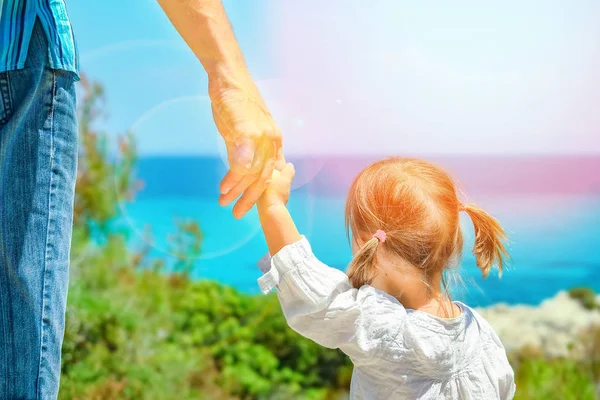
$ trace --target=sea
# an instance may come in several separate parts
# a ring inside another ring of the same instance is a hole
[[[600,292],[600,156],[549,156],[455,155],[424,157],[446,168],[454,176],[466,202],[476,203],[498,219],[509,235],[508,247],[511,258],[500,278],[496,272],[483,280],[471,252],[474,234],[470,220],[464,214],[461,221],[465,238],[464,257],[454,273],[461,277],[452,283],[452,296],[473,306],[486,306],[498,303],[536,305],[560,291],[575,287],[586,286]],[[178,221],[197,221],[202,232],[201,253],[189,260],[194,264],[191,271],[193,278],[215,280],[249,294],[259,294],[257,262],[267,251],[256,210],[251,210],[241,221],[232,218],[232,206],[222,207],[217,204],[219,183],[228,168],[220,157],[190,157],[155,156],[140,158],[135,174],[142,184],[134,200],[120,202],[119,224],[130,232],[129,241],[132,249],[150,246],[150,256],[174,261],[173,238]],[[378,155],[361,156],[326,156],[293,158],[297,173],[289,203],[289,209],[301,233],[307,237],[317,257],[329,266],[344,270],[352,256],[344,228],[344,209],[347,191],[355,175],[372,161],[387,157]]]

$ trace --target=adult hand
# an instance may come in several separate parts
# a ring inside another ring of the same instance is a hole
[[[234,218],[242,218],[254,205],[268,185],[274,168],[283,169],[285,164],[282,148],[282,135],[255,85],[249,77],[247,82],[243,84],[230,85],[225,88],[209,88],[214,118],[217,128],[225,141],[230,169],[222,180],[220,187],[221,195],[218,202],[225,207],[241,195],[233,209]]]
[[[236,218],[241,218],[253,206],[264,190],[275,166],[283,168],[285,164],[281,147],[281,134],[274,121],[249,73],[242,54],[221,1],[217,0],[157,0],[170,20],[202,64],[208,75],[209,81],[209,90],[215,122],[226,143],[230,169],[221,183],[221,194],[219,201],[221,205],[227,205],[241,195],[234,208],[233,213]]]

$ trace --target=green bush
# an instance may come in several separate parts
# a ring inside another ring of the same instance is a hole
[[[514,352],[509,355],[509,359],[514,369],[517,388],[515,399],[539,399],[592,400],[597,398],[600,388],[600,326],[593,326],[583,332],[579,336],[570,347],[571,353],[570,358],[552,358],[545,356],[542,349],[529,347]]]
[[[594,368],[600,367],[598,362],[594,367],[587,361],[573,359],[557,358],[553,359],[546,357],[539,353],[521,352],[511,354],[511,363],[515,371],[515,380],[517,387],[515,400],[523,399],[572,400],[596,400],[597,386],[593,372]]]
[[[541,358],[534,359],[524,360],[520,366],[516,378],[517,391],[515,399],[580,400],[592,400],[596,399],[596,387],[585,366],[582,365],[573,360],[562,359],[552,360]]]
[[[586,287],[577,287],[569,290],[569,296],[574,299],[580,302],[583,307],[589,310],[593,310],[594,309],[599,308],[596,300],[596,296],[595,292],[591,289]]]
[[[118,398],[134,399],[145,398],[168,399],[171,393],[178,393],[178,399],[196,398],[210,389],[214,392],[210,398],[223,398],[230,395],[242,398],[267,398],[277,393],[288,399],[311,390],[312,398],[328,398],[330,391],[347,388],[347,374],[343,367],[349,368],[349,362],[341,353],[323,348],[301,337],[287,327],[276,298],[243,295],[229,287],[208,281],[192,281],[184,274],[167,275],[151,270],[135,271],[124,262],[120,265],[103,251],[89,258],[77,281],[71,285],[63,359],[63,381],[60,398],[91,398],[90,393],[109,390],[118,394]],[[109,277],[103,280],[95,279],[98,275]],[[121,253],[114,246],[111,251]]]

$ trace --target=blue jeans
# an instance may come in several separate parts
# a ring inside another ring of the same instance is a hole
[[[75,90],[75,75],[68,72],[50,69],[47,64],[48,42],[38,21],[34,30],[24,69],[0,73],[0,399],[56,399],[59,388],[61,348],[64,333],[73,206],[77,156],[77,132]]]

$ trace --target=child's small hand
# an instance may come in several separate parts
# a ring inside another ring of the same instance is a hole
[[[274,170],[269,184],[259,200],[258,205],[260,207],[280,206],[279,205],[285,206],[288,201],[290,193],[291,184],[295,174],[294,166],[290,163],[287,163],[281,171]]]

